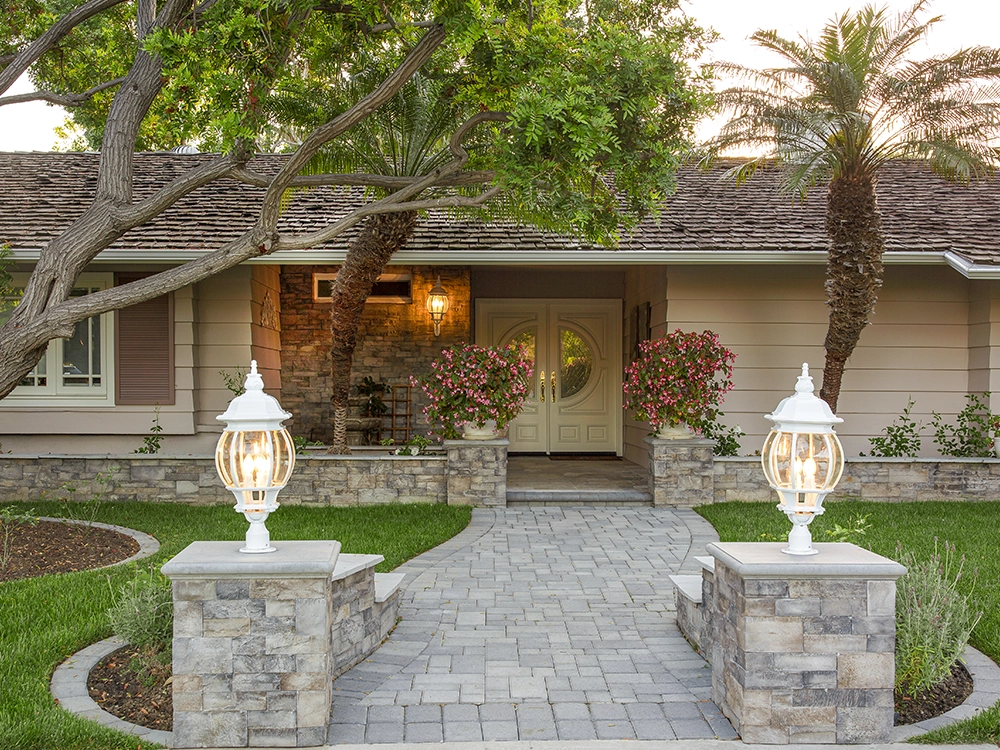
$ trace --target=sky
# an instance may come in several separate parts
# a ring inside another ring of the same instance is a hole
[[[746,40],[757,29],[776,29],[782,36],[817,38],[824,22],[848,9],[861,7],[864,3],[842,0],[686,0],[685,11],[704,25],[714,28],[723,38],[712,47],[708,59],[723,60],[751,67],[766,67],[774,62],[773,58]],[[929,16],[935,13],[943,16],[943,20],[935,26],[924,43],[914,48],[914,56],[927,56],[949,52],[964,46],[984,45],[1000,47],[1000,4],[994,0],[939,0],[930,7]],[[61,124],[65,115],[61,109],[35,102],[0,107],[0,151],[50,150],[57,141],[53,128]],[[13,94],[31,91],[30,83],[24,77],[6,93]],[[885,3],[893,13],[910,8],[912,3],[890,0]],[[708,137],[718,127],[706,122],[698,131],[699,136]]]

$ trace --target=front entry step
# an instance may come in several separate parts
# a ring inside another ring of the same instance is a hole
[[[636,490],[590,490],[570,489],[560,490],[550,489],[546,490],[530,489],[508,489],[506,496],[507,506],[565,506],[569,505],[580,506],[653,506],[653,496],[648,492]]]

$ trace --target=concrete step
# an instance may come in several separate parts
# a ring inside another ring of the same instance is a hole
[[[597,490],[591,491],[575,489],[563,490],[542,490],[508,489],[506,494],[507,506],[524,506],[535,505],[544,506],[565,505],[614,506],[653,506],[653,499],[651,493],[635,490]]]

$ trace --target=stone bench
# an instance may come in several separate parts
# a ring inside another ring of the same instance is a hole
[[[704,647],[703,630],[705,617],[702,604],[703,592],[703,575],[712,576],[714,569],[714,558],[697,555],[694,559],[703,567],[703,574],[677,574],[668,576],[674,585],[676,618],[678,626],[685,638],[701,653]]]

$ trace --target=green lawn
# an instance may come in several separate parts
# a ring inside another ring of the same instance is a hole
[[[954,544],[958,555],[966,557],[966,572],[958,586],[965,592],[969,592],[984,615],[972,634],[972,644],[996,662],[1000,662],[1000,557],[997,553],[997,539],[1000,532],[1000,502],[877,503],[854,501],[832,501],[825,504],[826,512],[811,524],[813,541],[831,541],[830,531],[838,525],[843,528],[856,527],[859,519],[866,518],[869,527],[864,534],[853,534],[847,540],[897,560],[900,549],[913,552],[918,558],[927,559],[934,553],[936,539]],[[698,507],[697,511],[715,527],[722,541],[785,541],[791,525],[784,514],[776,510],[776,502],[763,503],[729,503]],[[973,719],[926,735],[919,741],[957,743],[986,742],[1000,744],[1000,708],[999,704]]]
[[[48,576],[0,584],[0,748],[7,750],[70,750],[74,748],[141,750],[152,746],[57,709],[47,689],[53,668],[76,650],[111,635],[105,613],[111,602],[111,594],[135,574],[134,564],[105,570]],[[387,559],[376,570],[390,570],[406,560],[454,536],[468,524],[472,512],[466,507],[421,504],[352,508],[308,508],[284,506],[267,520],[274,542],[295,539],[338,539],[345,553],[380,553]],[[139,562],[138,566],[160,565],[195,540],[243,540],[247,522],[229,506],[194,507],[138,503],[108,504],[101,508],[97,520],[141,530],[159,539],[162,549],[152,558]],[[62,516],[67,505],[55,502],[29,503],[39,515]]]

